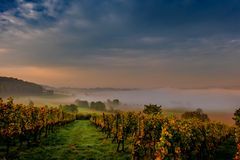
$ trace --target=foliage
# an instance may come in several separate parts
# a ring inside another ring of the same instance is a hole
[[[209,121],[208,115],[204,113],[203,113],[202,109],[197,109],[196,111],[188,112],[186,112],[182,114],[182,118],[187,119],[195,118],[200,120],[203,121]]]
[[[117,108],[120,104],[120,101],[118,99],[114,99],[112,100],[108,99],[107,102],[107,104],[108,110],[112,111],[116,110],[116,106]]]
[[[98,102],[91,102],[90,107],[92,109],[99,111],[105,111],[106,109],[106,107],[104,103],[100,101],[96,101]]]
[[[69,123],[75,120],[75,114],[67,113],[57,108],[49,108],[48,106],[38,107],[33,106],[33,104],[30,105],[14,104],[12,98],[8,98],[7,103],[0,99],[0,140],[5,143],[6,147],[6,153],[8,156],[9,147],[15,140],[19,140],[21,146],[25,140],[28,144],[31,142],[36,142],[40,139],[43,134],[46,136],[50,133],[54,131],[55,126],[61,126],[65,124]]]
[[[64,105],[59,107],[65,112],[76,113],[78,112],[78,106],[74,104],[69,104],[71,105]]]
[[[112,101],[113,105],[119,105],[120,103],[121,102],[117,99],[115,99]]]
[[[75,104],[80,107],[85,108],[89,108],[89,105],[88,101],[82,100],[77,99],[76,101],[75,99]]]
[[[233,120],[235,120],[235,124],[238,126],[240,126],[240,108],[238,109],[234,112],[234,115]]]
[[[154,104],[148,104],[150,105],[145,105],[144,108],[143,113],[148,114],[155,114],[162,113],[162,108],[161,110],[162,106],[152,105]]]
[[[159,160],[164,159],[197,159],[213,159],[218,146],[221,144],[232,135],[232,128],[220,123],[205,121],[198,119],[182,119],[180,120],[174,117],[167,117],[161,114],[146,114],[131,112],[126,113],[104,114],[101,116],[94,116],[90,119],[95,125],[99,126],[106,135],[113,138],[112,142],[117,142],[118,146],[116,151],[124,151],[125,147],[124,146],[127,141],[133,142],[133,149],[132,153],[133,159],[155,159]]]
[[[239,108],[235,111],[233,119],[235,120],[236,129],[235,130],[235,138],[236,136],[235,140],[237,144],[237,151],[235,156],[235,160],[239,160],[240,158],[240,108]]]

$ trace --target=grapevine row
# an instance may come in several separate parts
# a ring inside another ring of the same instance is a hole
[[[124,144],[128,141],[132,142],[133,146],[133,150],[132,153],[133,159],[155,159],[159,160],[166,159],[213,159],[214,154],[218,146],[234,133],[234,129],[223,124],[214,122],[205,122],[198,119],[178,119],[172,116],[171,117],[160,114],[154,115],[149,115],[141,113],[129,112],[110,114],[105,114],[92,117],[91,121],[102,129],[102,131],[106,133],[108,138],[112,137],[112,141],[118,143],[117,151],[124,151]]]
[[[14,104],[12,98],[9,98],[6,103],[0,98],[0,140],[6,147],[7,156],[8,154],[10,145],[18,140],[21,147],[21,145],[26,141],[28,145],[31,142],[36,142],[40,140],[41,136],[46,136],[50,133],[54,131],[54,127],[64,125],[73,121],[77,118],[74,114],[64,112],[58,108],[50,108],[46,106],[40,107],[36,107],[32,104],[26,105],[18,104]]]
[[[236,128],[235,129],[235,141],[237,145],[237,151],[235,155],[234,160],[240,160],[240,108],[236,110],[234,114],[234,118],[233,118],[235,121]]]

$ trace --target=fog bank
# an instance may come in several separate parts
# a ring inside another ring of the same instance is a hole
[[[145,104],[151,103],[161,105],[169,109],[174,108],[183,108],[190,109],[201,108],[207,111],[222,111],[233,112],[240,104],[240,90],[216,89],[179,89],[164,88],[160,89],[135,90],[127,91],[112,91],[90,92],[80,93],[75,97],[83,100],[94,101],[98,100],[105,101],[108,99],[115,99],[115,98],[119,99],[122,103],[127,104],[131,106],[141,107]]]

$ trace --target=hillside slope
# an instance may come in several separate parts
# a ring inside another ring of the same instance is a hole
[[[34,83],[21,80],[15,78],[7,77],[0,77],[0,96],[5,96],[22,95],[40,95],[47,91],[40,85]]]

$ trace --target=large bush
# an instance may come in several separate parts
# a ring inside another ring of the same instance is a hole
[[[75,113],[78,112],[78,106],[74,104],[72,104],[68,105],[60,106],[60,109],[61,107],[63,111],[68,112],[74,113],[75,111]]]
[[[106,107],[104,103],[100,101],[96,101],[98,102],[91,102],[90,107],[92,109],[100,111],[105,111],[106,109]]]
[[[197,109],[196,111],[184,112],[186,113],[182,114],[182,118],[187,119],[196,118],[203,121],[209,121],[208,115],[202,112],[204,111],[201,109]]]
[[[76,105],[83,108],[89,108],[89,104],[88,101],[84,100],[80,100],[78,98],[75,102]]]
[[[145,105],[144,108],[143,112],[146,114],[153,114],[162,113],[162,108],[161,110],[162,106],[155,105],[151,104],[148,105]]]

